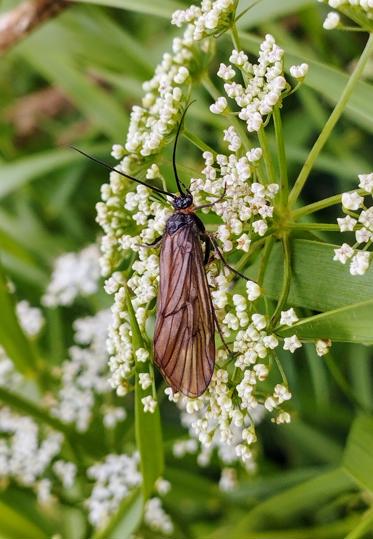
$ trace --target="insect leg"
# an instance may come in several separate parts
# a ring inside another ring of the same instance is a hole
[[[216,242],[214,238],[210,236],[210,239],[215,251],[216,251],[219,257],[225,266],[231,271],[237,275],[248,281],[252,280],[250,279],[246,276],[228,264],[225,259]]]
[[[211,207],[220,202],[223,200],[226,192],[226,185],[225,183],[222,195],[217,199],[214,201],[210,203],[195,207],[194,209],[195,211],[201,209]]]
[[[163,238],[163,236],[158,236],[153,242],[141,244],[136,244],[140,247],[145,248],[157,247],[159,245]]]
[[[226,342],[221,328],[214,308],[212,304],[212,309],[215,325],[218,331],[223,344],[225,348],[230,355],[234,355],[234,352],[230,350],[230,349],[227,343]]]
[[[208,264],[210,257],[211,250],[212,250],[214,246],[213,245],[211,241],[211,239],[209,235],[205,233],[201,233],[203,234],[200,234],[201,241],[203,241],[205,245],[204,260],[203,262],[205,266],[206,265]]]

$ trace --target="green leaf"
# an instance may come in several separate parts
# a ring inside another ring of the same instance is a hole
[[[372,324],[373,316],[373,299],[363,302],[354,304],[321,314],[303,319],[289,328],[278,331],[278,334],[285,337],[295,334],[302,339],[330,339],[337,342],[346,342],[366,344],[373,344],[373,328]]]
[[[334,249],[340,246],[308,240],[293,240],[291,245],[292,279],[288,300],[289,305],[298,306],[321,312],[327,311],[365,301],[370,297],[373,289],[373,266],[372,264],[364,276],[351,276],[347,267],[333,260]],[[263,288],[266,295],[272,298],[278,298],[281,289],[283,270],[283,257],[280,244],[276,244],[272,250],[265,275]],[[259,260],[246,271],[248,275],[255,279],[259,265]]]
[[[139,381],[139,373],[146,372],[147,365],[139,362],[136,368],[135,393],[135,427],[137,446],[139,450],[141,459],[141,464],[143,493],[145,501],[150,496],[154,488],[155,481],[162,475],[164,464],[161,424],[160,418],[159,405],[158,401],[154,413],[144,412],[142,399],[149,395],[156,399],[156,393],[154,379],[153,375],[153,383],[150,388],[143,390]],[[146,348],[135,314],[130,297],[128,287],[126,293],[127,306],[132,333],[133,352],[141,348]]]
[[[343,461],[344,468],[361,487],[370,490],[373,494],[373,417],[366,415],[360,415],[355,420],[353,424],[348,438]]]
[[[169,18],[176,9],[184,9],[186,6],[173,0],[74,0],[75,2],[92,3],[108,7],[113,7],[146,14],[162,17]]]
[[[229,531],[229,535],[230,539],[241,539],[243,536],[243,532],[265,528],[270,518],[271,525],[277,525],[281,526],[295,518],[314,510],[321,505],[334,497],[353,489],[353,482],[344,472],[342,468],[338,468],[321,474],[298,485],[285,490],[280,493],[273,496],[258,504],[251,510],[233,527]]]
[[[14,162],[7,163],[0,166],[0,199],[17,190],[25,184],[32,180],[36,179],[48,173],[53,173],[55,170],[77,162],[82,161],[82,156],[71,149],[59,149],[44,151],[34,155],[21,158]],[[92,147],[86,150],[89,153],[98,153],[104,150],[102,145]],[[107,144],[104,149],[107,150]]]
[[[7,539],[18,539],[22,538],[33,539],[47,539],[49,535],[32,521],[27,518],[20,512],[15,510],[4,502],[0,500],[0,532],[1,536]]]
[[[124,499],[119,508],[107,525],[102,529],[97,530],[92,539],[129,539],[136,530],[141,522],[144,502],[143,495],[140,489],[136,489],[129,497]]]
[[[306,57],[295,54],[286,46],[285,53],[285,68],[288,72],[291,65],[298,64],[305,62],[309,65],[309,71],[304,81],[305,85],[315,90],[319,94],[323,96],[331,105],[335,105],[348,81],[348,75],[333,67],[311,59]],[[355,124],[372,132],[373,130],[373,109],[370,104],[373,100],[373,85],[359,81],[353,94],[347,104],[345,113]],[[252,53],[257,54],[259,45],[261,40],[256,37],[244,33],[240,33],[241,40],[244,47]]]
[[[26,376],[33,377],[36,371],[37,360],[34,353],[33,349],[24,334],[19,324],[15,311],[15,306],[12,297],[8,291],[6,279],[2,272],[0,266],[0,310],[1,314],[0,335],[0,344],[14,364],[15,368]]]
[[[314,4],[313,0],[283,0],[276,2],[272,0],[261,0],[246,13],[238,22],[239,27],[247,28],[256,26],[262,23],[266,23],[270,20],[287,15],[305,8]],[[238,15],[255,2],[252,0],[241,0],[239,4],[239,8],[237,12]]]
[[[354,527],[358,521],[358,517],[353,516],[345,519],[334,522],[331,522],[314,527],[279,530],[274,530],[249,532],[245,532],[240,536],[235,537],[235,539],[340,539]],[[229,531],[227,531],[227,535],[221,534],[211,536],[211,539],[220,538],[225,539],[225,537],[229,536]],[[349,535],[346,539],[349,539]]]

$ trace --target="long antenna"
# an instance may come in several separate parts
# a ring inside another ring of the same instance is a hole
[[[181,187],[182,183],[178,175],[176,163],[176,150],[179,136],[183,123],[186,113],[191,105],[196,101],[194,100],[189,103],[185,108],[181,117],[178,127],[175,139],[173,150],[173,166],[174,174],[177,186],[178,189],[181,195],[185,194],[182,189]]]
[[[77,148],[73,146],[70,147],[86,157],[95,162],[101,165],[107,169],[111,171],[115,172],[139,184],[143,185],[156,192],[162,195],[166,195],[176,199],[176,195],[150,185],[119,170],[118,170],[107,163],[96,158]]]

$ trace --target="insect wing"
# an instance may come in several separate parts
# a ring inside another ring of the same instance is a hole
[[[154,341],[154,353],[155,361],[163,375],[174,391],[180,392],[189,397],[197,397],[205,391],[212,377],[215,359],[214,326],[213,308],[207,279],[204,268],[201,245],[195,224],[182,226],[173,234],[166,233],[163,239],[160,257],[160,281],[157,304],[157,314]]]

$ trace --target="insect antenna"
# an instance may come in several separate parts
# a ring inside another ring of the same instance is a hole
[[[113,167],[107,163],[96,158],[77,148],[73,146],[70,147],[89,159],[99,164],[109,170],[117,173],[137,183],[145,186],[157,193],[161,195],[166,195],[176,199],[176,195],[168,192],[156,187],[149,185],[149,184],[129,175]]]
[[[173,156],[172,160],[173,164],[173,169],[177,187],[181,195],[182,195],[186,194],[182,191],[182,185],[189,194],[189,190],[188,190],[180,179],[178,175],[176,163],[176,152],[178,140],[185,116],[189,108],[195,101],[195,100],[189,103],[185,108],[182,114],[178,127],[175,139],[173,150]]]

